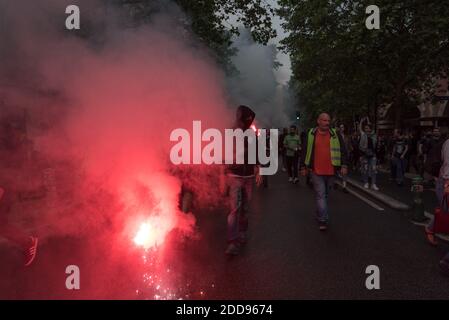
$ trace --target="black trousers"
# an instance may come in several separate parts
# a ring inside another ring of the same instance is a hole
[[[286,158],[287,164],[287,168],[289,177],[297,178],[298,176],[298,169],[299,171],[298,164],[298,155],[293,155],[295,156],[287,156]]]

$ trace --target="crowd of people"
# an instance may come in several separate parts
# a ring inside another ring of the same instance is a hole
[[[403,186],[406,173],[412,173],[435,185],[437,200],[437,206],[445,207],[447,212],[449,205],[444,202],[449,200],[449,139],[441,133],[439,128],[435,128],[418,133],[404,132],[396,128],[391,135],[386,134],[378,135],[367,118],[362,119],[352,134],[348,133],[344,124],[339,125],[336,130],[331,127],[331,117],[326,113],[322,113],[317,120],[317,127],[309,130],[303,131],[299,139],[297,127],[291,126],[289,131],[284,129],[279,141],[279,147],[280,157],[283,161],[283,171],[287,171],[290,182],[297,183],[298,179],[294,172],[299,169],[302,175],[307,177],[307,183],[311,182],[315,193],[317,220],[321,232],[327,230],[329,217],[328,206],[328,193],[336,176],[341,179],[344,192],[346,188],[348,167],[355,173],[359,172],[364,188],[379,191],[377,183],[378,168],[382,167],[386,171],[390,170],[390,180],[395,182],[399,187]],[[433,217],[425,228],[428,241],[433,245],[437,244],[435,233],[435,222]],[[449,271],[449,253],[440,262],[441,267]]]
[[[441,157],[442,147],[448,136],[442,134],[439,128],[427,129],[419,133],[402,131],[398,129],[380,134],[376,133],[368,118],[362,118],[351,134],[344,124],[337,125],[334,131],[340,137],[342,146],[345,151],[347,166],[354,176],[359,176],[364,188],[380,191],[377,181],[378,171],[389,173],[389,180],[395,183],[400,187],[404,186],[404,181],[406,174],[422,177],[427,185],[435,186],[435,182],[438,177],[442,162]],[[279,156],[281,160],[281,170],[288,173],[288,181],[296,184],[299,180],[296,173],[300,166],[299,162],[301,151],[306,144],[308,131],[303,131],[299,136],[297,127],[293,125],[289,129],[284,128],[279,137]],[[346,191],[346,177],[338,171],[334,174],[342,180],[343,190]],[[310,175],[307,175],[307,183],[311,182]]]

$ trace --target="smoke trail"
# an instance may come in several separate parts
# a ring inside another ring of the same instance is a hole
[[[104,230],[105,226],[127,236],[146,215],[157,215],[162,219],[167,233],[176,226],[187,230],[192,224],[194,218],[180,213],[177,206],[182,180],[181,174],[174,174],[169,162],[170,132],[176,128],[190,128],[193,120],[201,120],[203,127],[224,128],[230,119],[223,87],[223,76],[206,51],[188,32],[178,33],[184,27],[163,12],[153,15],[152,23],[133,28],[123,29],[122,14],[102,6],[101,2],[81,1],[82,26],[89,29],[73,33],[63,29],[67,2],[46,0],[35,3],[16,3],[1,1],[0,6],[4,22],[1,35],[5,37],[1,45],[1,90],[3,106],[26,111],[28,134],[33,140],[44,168],[52,167],[57,193],[56,200],[41,209],[33,207],[31,211],[17,213],[16,219],[40,230],[41,236],[56,235],[84,235]],[[195,188],[198,198],[212,202],[218,201],[209,191],[210,177],[215,175],[213,168],[196,168]],[[90,20],[83,15],[84,11],[96,20]]]
[[[238,71],[238,74],[228,79],[228,84],[233,99],[252,106],[258,116],[258,120],[262,126],[275,127],[280,127],[289,125],[289,112],[292,106],[292,102],[287,87],[277,81],[275,73],[277,49],[274,44],[265,46],[255,43],[252,39],[248,30],[242,29],[241,34],[235,41],[233,45],[238,49],[236,56],[232,59]]]

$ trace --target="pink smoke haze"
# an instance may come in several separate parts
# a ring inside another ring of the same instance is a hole
[[[49,237],[68,236],[96,239],[91,249],[108,247],[107,260],[116,261],[127,250],[135,250],[133,241],[142,224],[158,221],[158,239],[155,243],[163,243],[166,235],[176,229],[187,235],[192,234],[195,221],[194,215],[180,212],[178,204],[182,184],[194,190],[196,205],[207,207],[217,205],[220,197],[211,185],[218,173],[218,168],[199,165],[192,167],[174,167],[170,162],[170,132],[179,127],[191,131],[193,120],[201,120],[203,129],[229,127],[232,122],[233,113],[227,104],[223,75],[204,48],[188,36],[176,34],[176,24],[162,14],[153,24],[133,29],[120,30],[112,27],[105,34],[100,44],[67,33],[70,31],[54,29],[54,25],[42,18],[40,7],[33,4],[26,8],[2,3],[17,35],[6,51],[9,67],[1,73],[2,84],[14,81],[12,86],[2,90],[6,104],[19,105],[27,110],[29,122],[29,134],[42,158],[47,159],[54,171],[56,188],[55,199],[46,199],[46,207],[17,211],[14,220],[41,236],[43,244]],[[64,18],[65,2],[45,1],[53,14],[59,10]],[[53,92],[50,98],[45,92]]]
[[[63,137],[58,129],[51,138],[43,137],[46,144],[43,148],[46,153],[59,157],[69,154],[75,158],[79,158],[89,178],[98,179],[106,189],[118,194],[124,205],[125,216],[140,215],[145,209],[140,206],[147,206],[149,212],[157,211],[158,215],[166,217],[170,228],[192,223],[192,218],[179,218],[177,206],[181,182],[170,173],[169,151],[173,144],[169,139],[171,131],[176,128],[191,128],[193,120],[201,120],[204,127],[223,128],[231,122],[222,88],[221,75],[201,50],[194,50],[181,40],[148,27],[133,33],[128,33],[99,52],[91,52],[84,47],[72,42],[65,44],[53,44],[58,47],[48,52],[65,51],[65,55],[50,56],[48,60],[41,61],[45,75],[51,81],[56,78],[64,87],[68,116],[63,127]],[[197,172],[214,170],[211,168],[193,168]],[[62,138],[69,143],[61,151]],[[65,63],[72,60],[70,67]]]

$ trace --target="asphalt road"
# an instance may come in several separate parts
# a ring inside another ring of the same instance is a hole
[[[394,211],[385,207],[383,211],[378,210],[352,195],[333,189],[330,198],[330,229],[324,233],[319,231],[314,218],[314,195],[302,180],[298,186],[288,183],[285,174],[280,173],[270,179],[268,188],[255,190],[250,217],[250,236],[248,244],[237,257],[230,259],[225,256],[226,211],[197,212],[199,237],[182,241],[178,237],[166,242],[170,249],[165,252],[159,263],[169,276],[171,286],[189,294],[180,297],[194,299],[438,299],[449,299],[449,279],[439,273],[438,261],[449,249],[446,242],[435,248],[426,243],[422,227],[411,224],[404,213]],[[26,269],[22,267],[19,252],[4,243],[0,245],[0,299],[154,299],[153,290],[141,290],[145,285],[142,280],[142,271],[149,267],[139,265],[140,253],[122,248],[110,248],[107,236],[99,235],[90,239],[63,238],[47,239],[41,245],[38,258],[33,266]],[[65,286],[65,267],[71,264],[79,265],[81,272],[81,289],[69,291]],[[374,264],[380,268],[380,290],[369,290],[365,287],[366,267]]]

